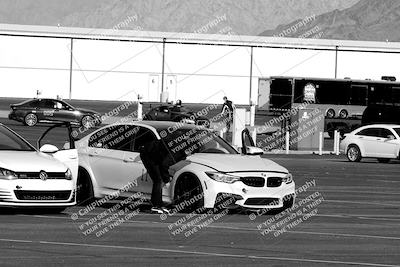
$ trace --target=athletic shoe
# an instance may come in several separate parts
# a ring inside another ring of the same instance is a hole
[[[161,211],[162,209],[163,213],[170,214],[171,212],[169,211],[171,210],[165,207],[161,207]]]
[[[164,212],[164,210],[162,208],[158,207],[152,207],[151,210],[152,213],[163,214]]]

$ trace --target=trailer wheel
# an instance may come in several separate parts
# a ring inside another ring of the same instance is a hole
[[[334,118],[336,114],[335,110],[331,108],[327,110],[326,113],[326,117],[329,118]]]
[[[342,109],[339,113],[339,117],[343,119],[346,119],[348,116],[348,111],[344,109]]]

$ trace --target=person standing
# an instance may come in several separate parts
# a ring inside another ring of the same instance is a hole
[[[169,172],[169,168],[173,165],[181,161],[186,159],[186,153],[182,151],[176,153],[172,153],[166,146],[166,140],[160,139],[161,140],[153,140],[146,143],[140,148],[140,157],[153,183],[152,189],[151,200],[152,207],[150,212],[157,213],[169,213],[169,210],[165,206],[162,199],[162,192],[163,184],[169,183],[171,179]]]
[[[233,122],[233,118],[235,106],[232,101],[228,100],[228,99],[225,95],[223,98],[224,101],[221,112],[222,115],[226,116],[225,121],[226,119],[226,131],[229,132],[232,124]]]

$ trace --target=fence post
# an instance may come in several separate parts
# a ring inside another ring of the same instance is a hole
[[[290,148],[290,138],[289,131],[286,131],[286,140],[285,144],[286,148],[286,154],[289,154]]]
[[[323,143],[324,139],[323,136],[324,138],[323,134],[325,133],[321,132],[319,134],[319,155],[320,155],[324,154],[322,153],[323,147]]]
[[[336,155],[340,155],[340,132],[336,130],[335,133],[335,153]]]

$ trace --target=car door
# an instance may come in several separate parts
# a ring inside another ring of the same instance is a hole
[[[364,151],[363,157],[380,157],[381,155],[378,148],[380,144],[380,135],[381,129],[376,127],[371,127],[373,128],[367,128],[362,130],[356,134],[356,136],[358,140]]]
[[[67,105],[61,101],[57,101],[59,100],[55,101],[55,111],[54,115],[55,119],[62,121],[69,122],[75,121],[74,118],[73,111],[70,110],[68,105]]]
[[[126,153],[127,160],[130,161],[134,160],[134,162],[131,162],[131,168],[140,168],[141,170],[140,175],[137,176],[137,187],[140,192],[147,194],[151,194],[152,190],[152,181],[140,157],[140,148],[145,144],[149,142],[157,139],[157,138],[152,130],[142,126],[139,126],[137,132],[135,136],[134,143],[131,153]]]
[[[55,117],[55,110],[56,104],[53,100],[49,99],[42,99],[41,101],[40,99],[38,113],[39,120],[43,120],[52,121],[56,120]]]
[[[117,190],[126,186],[133,181],[133,178],[141,173],[141,168],[132,168],[132,165],[126,162],[125,153],[131,149],[133,138],[134,136],[127,134],[131,126],[127,125],[113,125],[96,132],[89,138],[89,149],[88,147],[89,162],[97,184],[104,190]]]
[[[386,128],[380,128],[379,136],[380,137],[376,139],[378,143],[378,145],[374,147],[375,151],[374,152],[375,154],[385,158],[396,158],[398,155],[398,141],[395,136],[395,133],[390,130]]]
[[[75,143],[71,135],[72,131],[71,125],[65,124],[61,125],[55,125],[49,128],[43,132],[38,141],[37,145],[39,150],[43,145],[49,144],[57,147],[58,151],[51,155],[66,165],[71,171],[76,182],[78,174],[78,166],[79,162],[78,157],[78,152],[75,146]]]

